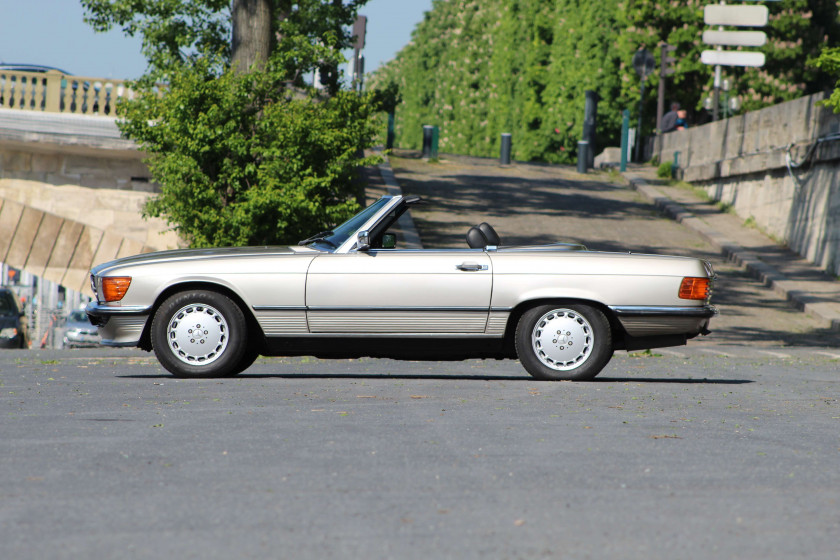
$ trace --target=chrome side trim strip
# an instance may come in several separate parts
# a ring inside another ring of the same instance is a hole
[[[486,312],[490,311],[497,312],[508,312],[513,309],[509,307],[405,307],[344,306],[339,307],[322,306],[252,306],[253,311],[337,311],[341,312],[346,311],[388,311],[403,312],[408,311],[415,312]]]
[[[698,317],[703,318],[712,317],[718,314],[717,308],[709,305],[700,307],[648,306],[609,306],[609,308],[619,316],[667,316]]]
[[[366,312],[370,311],[383,312],[450,312],[472,312],[489,313],[489,307],[407,307],[389,306],[385,307],[369,306],[307,306],[306,310],[312,312]]]

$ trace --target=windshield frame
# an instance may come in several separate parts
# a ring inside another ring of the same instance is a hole
[[[315,240],[305,246],[324,252],[339,253],[347,253],[356,247],[358,231],[369,230],[380,220],[398,205],[404,197],[400,195],[392,196],[387,195],[380,198],[343,223],[333,229],[332,234],[324,236],[324,240]]]

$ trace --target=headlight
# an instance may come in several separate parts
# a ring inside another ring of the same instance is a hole
[[[17,336],[18,332],[17,328],[10,327],[6,328],[0,329],[0,338],[4,338],[9,339],[13,338]]]

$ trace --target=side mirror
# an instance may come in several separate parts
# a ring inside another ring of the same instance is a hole
[[[357,251],[368,251],[370,248],[370,238],[368,230],[364,230],[357,233]]]
[[[396,235],[392,233],[384,233],[382,240],[382,249],[394,249],[396,246]]]

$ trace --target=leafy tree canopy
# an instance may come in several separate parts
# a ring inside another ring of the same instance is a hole
[[[162,191],[146,205],[146,215],[163,217],[193,247],[291,243],[339,223],[358,210],[358,168],[376,160],[359,155],[373,142],[376,122],[372,115],[379,106],[372,95],[362,96],[339,89],[338,74],[328,95],[311,89],[302,78],[316,69],[334,73],[342,59],[339,49],[348,45],[351,38],[346,27],[364,0],[345,2],[333,0],[272,0],[274,49],[264,64],[244,72],[231,68],[230,3],[214,0],[83,0],[90,22],[100,31],[119,24],[128,34],[142,33],[144,50],[150,64],[148,74],[135,84],[138,96],[117,106],[122,132],[150,155],[147,162]]]
[[[388,64],[376,72],[369,84],[397,83],[404,102],[397,109],[397,142],[401,147],[420,147],[422,124],[440,125],[440,150],[456,153],[496,157],[502,132],[512,132],[515,159],[571,163],[581,133],[586,89],[599,93],[598,134],[600,147],[618,144],[621,112],[629,108],[634,118],[638,115],[640,82],[632,66],[633,53],[645,47],[659,59],[658,45],[663,42],[676,46],[677,70],[666,82],[667,101],[678,101],[696,117],[712,89],[713,69],[701,63],[703,20],[703,7],[718,0],[682,0],[674,3],[657,0],[604,0],[596,3],[577,0],[435,0],[433,8],[413,33],[411,42]],[[741,95],[744,110],[751,110],[822,90],[832,82],[823,71],[806,63],[824,47],[840,45],[837,2],[833,0],[785,0],[769,3],[768,45],[761,48],[768,61],[763,69],[728,68],[726,74],[734,83],[733,95]],[[658,73],[647,77],[644,110],[643,134],[650,134],[655,125]]]
[[[840,113],[840,47],[826,47],[819,57],[812,62],[812,65],[824,71],[837,80],[830,96],[824,103],[828,106],[832,108],[835,113]]]

